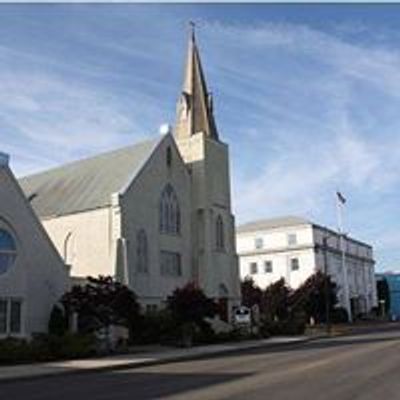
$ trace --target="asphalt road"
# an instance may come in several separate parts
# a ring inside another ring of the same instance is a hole
[[[270,349],[257,349],[229,355],[142,368],[63,376],[0,384],[0,399],[15,400],[112,400],[133,399],[144,400],[151,399],[198,400],[215,399],[246,400],[258,399],[279,400],[305,399],[338,400],[400,400],[400,330],[398,328],[377,332],[371,331],[365,334]]]

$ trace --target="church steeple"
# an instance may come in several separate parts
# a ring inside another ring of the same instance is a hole
[[[187,58],[184,74],[184,78],[182,90],[177,106],[177,117],[175,130],[175,134],[178,139],[189,137],[199,132],[204,132],[206,136],[218,140],[218,134],[213,114],[212,95],[208,92],[201,64],[199,52],[196,42],[194,24],[190,22],[190,31]]]

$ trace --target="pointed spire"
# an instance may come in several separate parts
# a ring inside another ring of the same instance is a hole
[[[177,138],[189,137],[199,132],[203,132],[209,137],[218,140],[218,135],[213,114],[212,97],[208,92],[202,68],[195,35],[195,24],[190,21],[189,43],[182,90],[180,98],[177,105],[177,119],[175,131]]]

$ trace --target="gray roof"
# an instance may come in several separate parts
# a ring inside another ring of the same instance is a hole
[[[19,182],[26,196],[32,198],[31,203],[36,213],[41,217],[47,217],[65,215],[110,205],[112,194],[120,191],[136,176],[162,139],[160,136],[155,139],[149,140],[130,146],[64,165],[44,172],[21,178]]]
[[[284,216],[275,218],[252,221],[241,225],[237,227],[236,231],[239,233],[251,232],[256,231],[265,230],[283,227],[297,226],[300,225],[311,224],[311,222],[301,217],[293,216]]]

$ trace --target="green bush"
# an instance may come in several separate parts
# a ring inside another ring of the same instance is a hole
[[[339,308],[336,308],[332,311],[331,320],[332,323],[348,323],[349,319],[349,317],[346,309],[342,307],[337,307]]]
[[[262,336],[266,337],[280,335],[300,335],[304,334],[306,327],[306,316],[304,312],[298,310],[291,315],[287,318],[283,320],[277,320],[273,321],[264,319],[262,322],[260,332]]]
[[[62,336],[41,334],[35,336],[30,342],[22,339],[8,338],[0,341],[0,364],[13,364],[31,362],[49,361],[63,359],[69,359],[93,356],[96,352],[95,340],[92,335],[87,335],[67,334]]]
[[[178,324],[173,317],[171,313],[166,310],[161,310],[156,312],[147,313],[139,317],[136,324],[132,327],[130,335],[130,344],[175,344],[179,337],[179,328]]]
[[[20,339],[10,338],[0,340],[0,364],[12,364],[24,362],[29,362],[32,358],[32,349],[30,345],[27,341]]]

